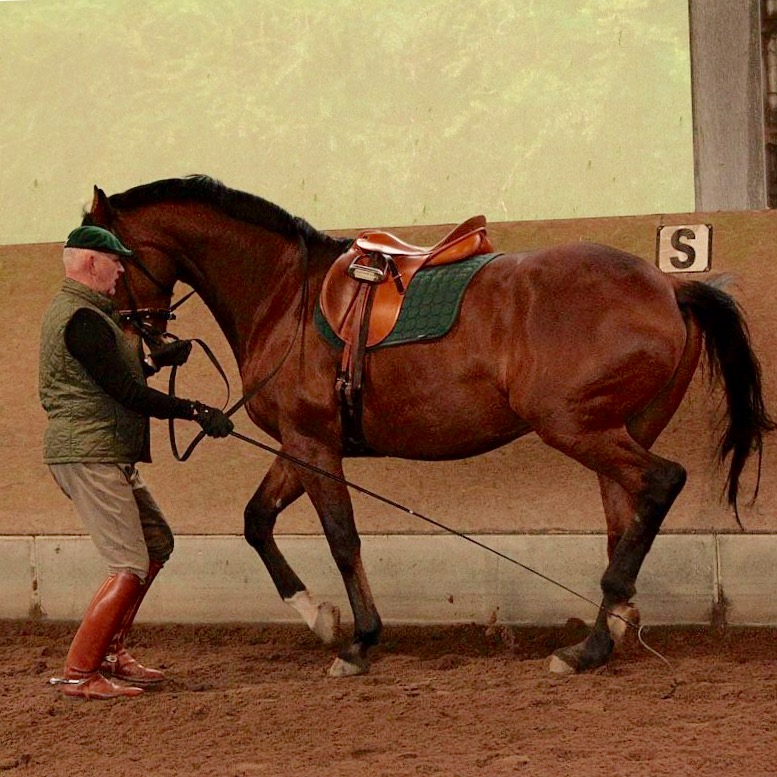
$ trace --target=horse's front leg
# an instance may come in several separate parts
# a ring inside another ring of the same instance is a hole
[[[297,473],[320,518],[334,560],[342,576],[354,617],[354,632],[351,644],[342,649],[329,671],[331,677],[344,677],[365,673],[369,667],[368,650],[378,642],[382,624],[374,602],[362,563],[360,550],[361,545],[354,520],[352,504],[347,488],[342,482],[299,468]],[[312,451],[308,449],[295,455],[338,478],[343,479],[342,461],[337,454],[324,450]]]
[[[279,513],[305,492],[291,464],[278,457],[244,510],[244,534],[247,541],[257,552],[264,563],[282,599],[300,615],[311,630],[326,644],[332,644],[338,637],[340,616],[339,608],[328,602],[316,602],[289,564],[277,545],[273,533],[277,517]]]

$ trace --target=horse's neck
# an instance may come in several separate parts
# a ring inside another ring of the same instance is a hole
[[[189,269],[196,289],[222,329],[239,364],[261,342],[286,339],[293,331],[300,312],[303,293],[317,294],[327,268],[338,252],[336,244],[314,243],[309,248],[303,239],[294,240],[273,235],[247,238],[243,235],[233,238],[223,233],[220,241],[200,241],[198,247],[189,254],[192,265]],[[309,306],[304,315],[311,315],[313,307]]]

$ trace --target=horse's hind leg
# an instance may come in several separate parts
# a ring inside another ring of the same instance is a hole
[[[556,651],[551,666],[554,672],[582,671],[600,666],[608,662],[615,642],[608,626],[608,617],[618,619],[635,592],[637,576],[667,513],[685,483],[686,473],[681,465],[650,453],[636,443],[625,429],[595,434],[558,437],[543,434],[543,439],[597,472],[616,482],[633,501],[634,511],[632,519],[612,552],[609,564],[601,582],[603,597],[599,613],[591,633],[579,644]]]
[[[689,318],[686,322],[686,342],[679,362],[672,378],[656,395],[647,407],[628,422],[627,429],[633,440],[644,449],[649,450],[675,414],[685,395],[698,366],[702,345],[702,333],[697,323]],[[634,500],[620,485],[603,474],[599,473],[600,490],[607,522],[608,536],[608,557],[611,558],[616,546],[629,524],[635,512]]]
[[[700,329],[693,319],[687,319],[686,324],[686,343],[672,380],[661,390],[641,413],[630,420],[627,426],[630,436],[644,449],[649,450],[675,414],[686,393],[697,368],[702,346],[702,337]],[[601,496],[607,523],[608,545],[608,559],[612,560],[616,548],[636,513],[635,500],[623,487],[610,478],[600,473],[599,478]],[[635,625],[639,622],[639,612],[635,607],[625,606],[617,613],[618,617],[610,620],[610,630],[617,642],[631,623]]]
[[[282,599],[298,612],[308,626],[326,644],[332,644],[338,637],[340,613],[336,606],[327,602],[315,602],[300,579],[290,566],[276,544],[273,532],[277,517],[282,510],[303,494],[304,490],[292,466],[283,459],[276,459],[257,490],[245,508],[244,517],[244,534],[247,541],[258,553],[266,567]]]

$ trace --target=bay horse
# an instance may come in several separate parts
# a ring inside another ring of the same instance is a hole
[[[364,365],[363,434],[374,454],[408,459],[441,460],[479,455],[531,432],[597,474],[607,525],[609,562],[601,580],[602,603],[593,627],[583,642],[558,649],[551,660],[554,671],[579,672],[606,664],[627,621],[640,567],[687,477],[683,466],[649,451],[679,406],[703,355],[724,391],[726,422],[720,441],[720,460],[728,457],[727,498],[736,511],[739,478],[750,455],[761,454],[764,435],[775,427],[764,404],[760,369],[742,312],[733,298],[713,283],[666,275],[640,258],[604,245],[578,243],[498,256],[477,273],[464,294],[458,319],[448,334],[436,340],[370,351]],[[353,635],[330,667],[332,677],[367,672],[369,650],[379,639],[381,624],[360,555],[360,543],[342,467],[345,450],[339,402],[333,387],[340,360],[339,348],[323,339],[314,323],[314,309],[327,270],[351,242],[330,237],[276,205],[202,175],[151,182],[108,197],[99,187],[82,222],[109,228],[137,255],[126,266],[127,289],[116,292],[119,305],[168,310],[176,281],[189,283],[213,314],[238,363],[249,419],[279,443],[281,452],[334,475],[334,480],[278,455],[244,510],[244,536],[264,563],[280,595],[324,642],[334,642],[339,622],[337,607],[314,599],[279,550],[273,535],[278,514],[305,493],[313,504],[346,589],[354,619]]]

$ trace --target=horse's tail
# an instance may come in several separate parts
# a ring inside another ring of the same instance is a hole
[[[742,311],[736,300],[720,288],[728,279],[724,276],[708,281],[681,281],[676,284],[676,297],[681,310],[695,319],[703,332],[710,380],[720,380],[724,389],[727,408],[727,423],[719,443],[718,452],[721,463],[731,455],[726,485],[728,502],[733,508],[739,523],[737,503],[740,476],[751,453],[758,453],[758,473],[752,501],[756,499],[760,480],[763,439],[765,434],[775,429],[775,423],[767,411],[763,395],[761,365],[752,347],[750,333]]]

